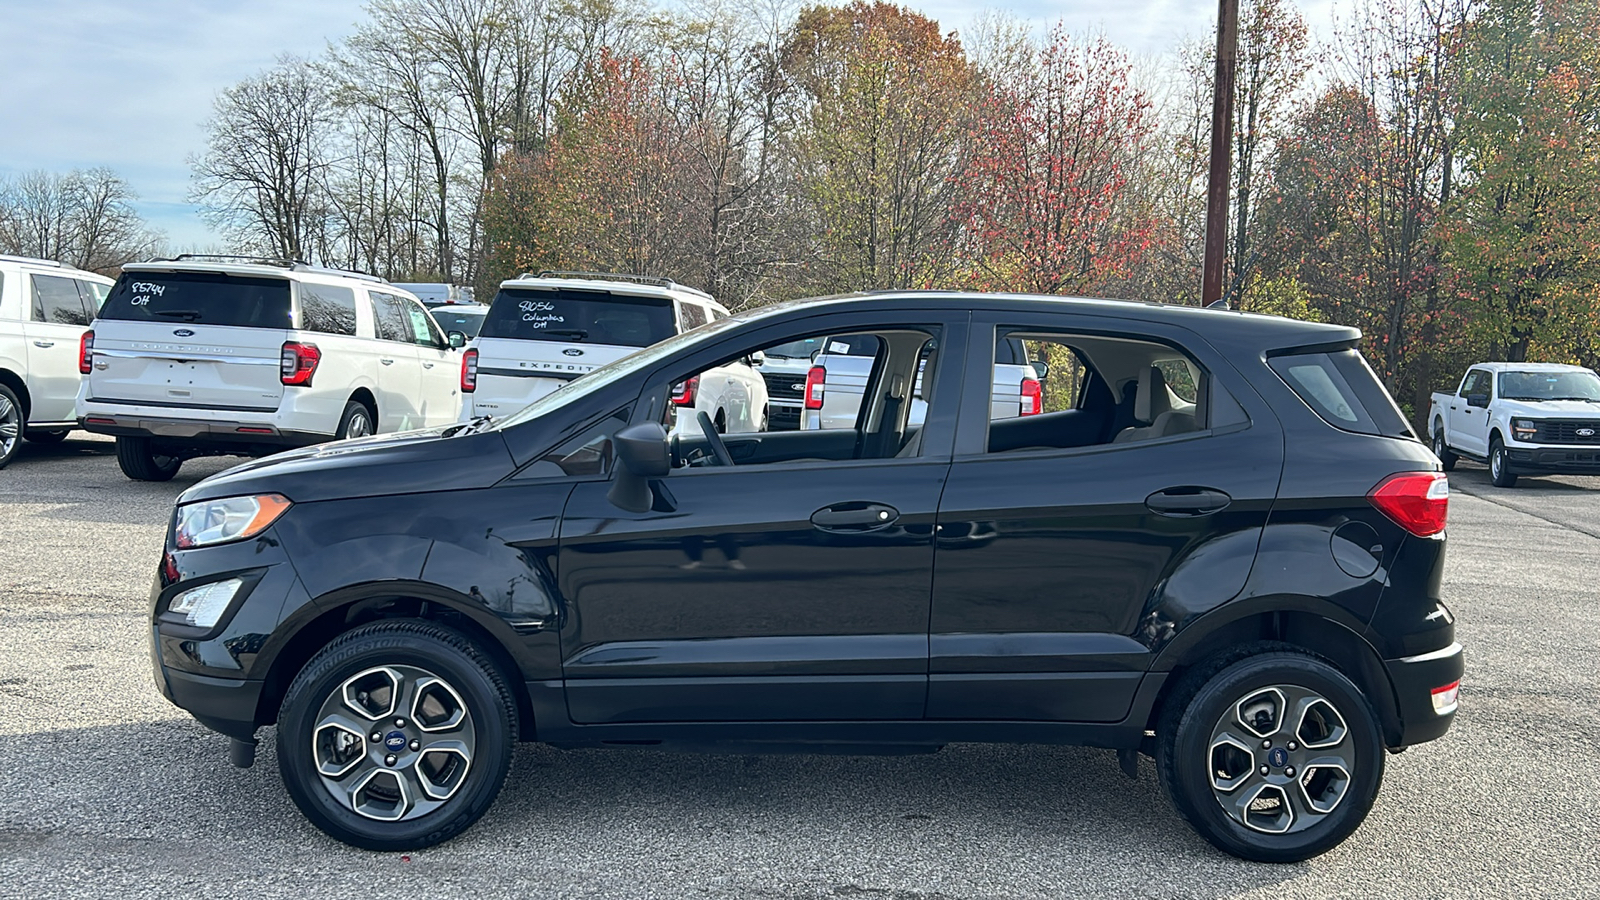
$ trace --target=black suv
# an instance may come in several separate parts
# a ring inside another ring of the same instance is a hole
[[[1115,749],[1130,773],[1147,753],[1183,816],[1219,849],[1256,860],[1297,861],[1332,848],[1361,824],[1381,783],[1385,753],[1442,736],[1452,722],[1463,664],[1450,613],[1439,600],[1448,488],[1437,459],[1416,438],[1357,352],[1357,330],[1231,312],[1111,301],[901,292],[798,302],[751,311],[680,335],[575,380],[507,419],[328,444],[250,462],[197,484],[179,497],[151,600],[153,659],[160,691],[231,742],[233,762],[250,765],[258,728],[277,723],[280,773],[299,808],[324,831],[355,846],[382,850],[432,846],[468,828],[500,792],[516,740],[558,745],[906,752],[962,741],[1080,744]],[[696,373],[789,341],[871,334],[876,351],[854,428],[721,435],[702,415],[699,432],[667,431]],[[1041,376],[1042,413],[994,418],[991,386],[997,342],[1022,339]],[[920,364],[921,427],[907,426]]]

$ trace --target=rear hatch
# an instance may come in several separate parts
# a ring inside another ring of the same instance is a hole
[[[677,327],[670,296],[535,285],[502,288],[493,301],[474,345],[478,352],[478,379],[472,402],[475,414],[502,416],[515,411],[588,372],[677,334]]]
[[[129,267],[116,283],[100,311],[94,327],[95,362],[89,378],[90,401],[233,411],[275,411],[284,395],[280,374],[281,351],[292,324],[291,282],[287,278],[216,271],[160,270]]]

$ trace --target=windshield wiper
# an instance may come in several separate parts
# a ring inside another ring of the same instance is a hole
[[[444,433],[445,437],[461,436],[477,432],[490,423],[494,416],[484,415],[473,418],[465,423],[448,430]]]
[[[155,315],[167,317],[183,318],[189,321],[196,321],[201,316],[201,312],[197,310],[183,310],[160,310],[154,311]]]
[[[543,334],[556,335],[571,336],[580,340],[585,339],[588,335],[588,331],[583,329],[547,329],[542,331]]]

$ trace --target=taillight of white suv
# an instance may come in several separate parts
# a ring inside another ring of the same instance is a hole
[[[814,366],[809,369],[804,386],[804,408],[810,410],[821,410],[823,406],[823,399],[826,381],[826,369],[821,366]]]
[[[283,385],[311,387],[314,373],[320,361],[321,354],[316,345],[290,341],[283,344],[281,352],[280,379]]]
[[[1019,415],[1024,416],[1036,415],[1042,412],[1043,403],[1041,383],[1036,379],[1024,378],[1021,383],[1021,399]]]
[[[463,353],[460,380],[460,390],[464,393],[471,393],[475,392],[478,373],[478,363],[479,351],[475,349],[468,349]]]
[[[79,359],[79,370],[81,374],[86,375],[90,374],[92,369],[93,348],[94,342],[94,332],[90,330],[84,332],[80,338]]]
[[[690,407],[694,405],[699,383],[699,376],[694,376],[673,386],[671,398],[672,403],[681,407]]]
[[[1408,532],[1419,537],[1428,537],[1442,532],[1446,525],[1449,492],[1447,476],[1438,472],[1410,472],[1389,476],[1367,495],[1372,504]]]

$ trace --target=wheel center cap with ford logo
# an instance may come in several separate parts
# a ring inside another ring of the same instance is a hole
[[[1275,768],[1282,768],[1287,765],[1289,757],[1288,751],[1282,747],[1274,747],[1268,753],[1267,758],[1269,765]]]
[[[389,732],[385,737],[384,742],[386,747],[391,751],[397,751],[403,749],[407,743],[407,737],[401,732],[397,730]]]

